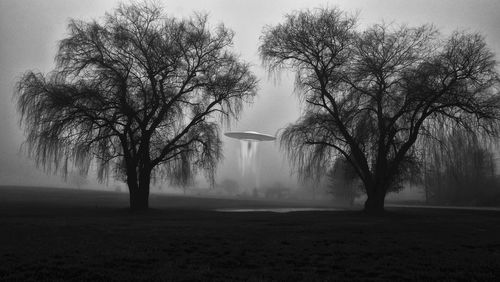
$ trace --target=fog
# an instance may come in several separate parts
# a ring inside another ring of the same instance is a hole
[[[473,1],[433,0],[414,1],[384,0],[342,0],[336,1],[314,0],[247,1],[219,0],[215,1],[197,0],[160,1],[171,15],[178,17],[190,16],[194,11],[208,12],[213,26],[221,22],[235,31],[234,48],[242,59],[252,64],[254,72],[260,80],[258,94],[253,104],[247,105],[238,121],[234,121],[230,127],[222,130],[244,131],[249,130],[273,135],[300,116],[300,106],[294,93],[293,74],[269,75],[262,66],[258,54],[259,39],[264,25],[271,25],[282,21],[284,15],[298,9],[331,6],[337,6],[346,11],[359,14],[360,27],[382,21],[413,25],[432,23],[443,33],[449,33],[456,29],[479,31],[485,35],[489,46],[496,54],[500,54],[500,2],[496,0]],[[117,184],[112,181],[106,186],[101,186],[93,179],[80,183],[77,177],[69,177],[67,184],[58,176],[48,175],[35,168],[31,161],[19,149],[24,138],[18,122],[13,91],[16,82],[22,73],[28,70],[50,71],[54,66],[53,58],[56,52],[57,42],[65,37],[68,19],[72,18],[85,20],[96,19],[113,10],[119,1],[94,0],[90,1],[66,0],[43,1],[27,0],[0,0],[0,96],[2,100],[0,104],[0,185],[82,186],[114,190]],[[277,141],[260,143],[256,158],[260,187],[280,185],[292,188],[301,186],[290,172],[290,167]],[[240,142],[223,136],[225,158],[218,167],[217,181],[234,180],[245,186],[238,163],[240,152]],[[206,182],[200,177],[196,179],[196,188],[208,187]]]

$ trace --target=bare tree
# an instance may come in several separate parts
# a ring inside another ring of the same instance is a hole
[[[284,22],[275,26],[268,26],[263,32],[260,53],[264,63],[272,71],[290,69],[296,72],[296,90],[305,105],[303,115],[297,122],[286,127],[280,137],[280,141],[301,177],[312,177],[323,175],[337,157],[342,156],[350,163],[363,183],[367,196],[364,210],[375,213],[383,212],[385,195],[396,180],[419,161],[419,152],[415,142],[422,136],[432,136],[432,125],[436,123],[446,123],[453,127],[476,129],[487,135],[495,135],[499,113],[498,78],[492,52],[488,49],[482,35],[456,32],[444,41],[432,26],[426,25],[417,28],[380,24],[374,25],[363,31],[356,31],[356,18],[336,9],[321,9],[301,11],[287,15]]]
[[[131,210],[147,209],[151,178],[166,177],[177,184],[187,183],[199,169],[204,171],[209,180],[213,182],[217,163],[221,156],[221,143],[219,133],[219,122],[226,122],[238,116],[244,103],[250,101],[255,94],[256,79],[247,65],[231,52],[233,33],[221,24],[213,28],[209,26],[206,15],[197,14],[188,19],[178,19],[167,16],[160,7],[145,3],[119,6],[112,14],[107,14],[101,22],[71,20],[68,27],[69,36],[60,42],[55,70],[46,75],[30,71],[20,79],[17,89],[18,107],[27,136],[26,147],[30,156],[47,171],[61,171],[65,173],[72,164],[85,173],[92,166],[96,165],[99,179],[103,180],[112,174],[128,183]]]

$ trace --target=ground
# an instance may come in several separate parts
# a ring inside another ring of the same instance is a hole
[[[154,209],[143,213],[130,213],[127,209],[127,194],[121,193],[14,187],[0,187],[0,281],[188,281],[263,281],[388,280],[436,280],[493,281],[500,277],[500,211],[488,211],[393,208],[384,216],[372,217],[357,211],[316,211],[283,213],[261,212],[229,213],[213,211],[214,208],[265,206],[283,204],[246,201],[153,196],[151,203]]]

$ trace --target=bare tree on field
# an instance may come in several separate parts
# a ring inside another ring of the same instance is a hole
[[[161,8],[150,4],[122,4],[111,14],[106,15],[101,22],[71,20],[68,27],[69,36],[61,41],[56,58],[56,68],[47,74],[28,71],[19,81],[16,94],[18,107],[27,136],[26,147],[30,156],[47,171],[66,171],[73,165],[83,172],[88,172],[90,166],[96,166],[99,180],[105,180],[110,174],[127,182],[130,194],[130,207],[134,210],[147,210],[151,178],[164,176],[176,184],[185,184],[201,169],[212,183],[217,163],[221,157],[221,143],[219,133],[219,124],[238,117],[244,103],[249,102],[255,94],[256,79],[249,69],[249,65],[243,62],[231,51],[233,32],[221,24],[213,28],[208,23],[206,15],[195,14],[192,18],[180,19],[167,16]]]
[[[331,166],[334,160],[340,156],[346,159],[352,166],[361,180],[367,195],[365,211],[372,213],[383,212],[385,195],[399,177],[419,162],[419,148],[417,140],[423,136],[434,137],[432,129],[436,123],[445,123],[451,127],[460,127],[490,136],[496,135],[500,113],[498,78],[493,54],[487,47],[483,37],[475,33],[456,32],[444,40],[432,26],[427,25],[415,27],[376,24],[362,31],[356,29],[356,18],[337,9],[326,8],[301,11],[287,15],[283,23],[267,27],[263,32],[260,53],[264,63],[272,71],[287,69],[296,72],[296,91],[305,105],[303,115],[296,123],[288,125],[281,134],[280,142],[302,178],[322,176]]]

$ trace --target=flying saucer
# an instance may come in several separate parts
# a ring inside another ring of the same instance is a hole
[[[240,132],[228,132],[224,133],[226,136],[232,138],[242,140],[246,140],[265,141],[272,141],[276,139],[276,137],[271,135],[264,134],[253,131],[244,131]]]

